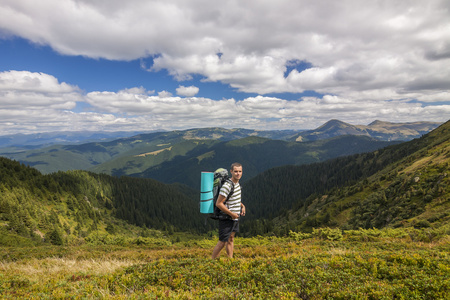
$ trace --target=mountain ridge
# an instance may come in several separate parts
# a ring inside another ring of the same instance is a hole
[[[153,167],[164,156],[166,160],[170,160],[177,155],[185,155],[194,148],[196,142],[200,146],[217,142],[238,140],[248,137],[257,137],[288,142],[294,142],[300,140],[307,142],[319,141],[349,134],[369,137],[373,135],[377,140],[395,140],[400,136],[399,131],[403,128],[402,123],[396,124],[384,122],[382,127],[379,120],[372,122],[372,127],[377,127],[376,131],[367,126],[363,129],[338,120],[331,120],[315,130],[302,132],[287,130],[264,131],[238,128],[232,129],[216,128],[218,127],[145,133],[111,140],[67,145],[52,145],[48,147],[29,150],[14,148],[0,148],[0,155],[19,161],[34,167],[42,172],[47,173],[77,169],[90,170],[98,172],[104,171],[110,174],[121,172],[112,169],[125,169],[120,164],[128,164],[126,156],[134,156],[149,153],[157,153],[167,145],[173,146],[170,151],[163,151],[162,155],[148,156],[145,162],[139,162],[135,165],[137,159],[129,159],[130,167],[136,169],[133,173],[143,172],[145,167]],[[435,123],[431,124],[427,122],[407,123],[408,128],[412,128],[408,134],[414,136],[421,133],[414,129],[420,123],[421,130],[429,130]],[[129,170],[120,174],[124,175],[132,174]],[[391,129],[385,128],[388,123]]]
[[[353,135],[361,135],[370,136],[381,140],[394,141],[405,141],[417,138],[441,125],[443,123],[433,122],[427,122],[423,121],[403,123],[394,123],[377,120],[374,121],[368,125],[353,125],[334,119],[333,119],[315,129],[303,131],[292,138],[293,140],[300,141],[310,141],[348,134]]]

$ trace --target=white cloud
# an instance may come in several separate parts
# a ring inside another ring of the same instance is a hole
[[[223,1],[219,3],[205,0],[153,1],[136,0],[130,1],[44,0],[37,2],[22,0],[3,0],[0,6],[0,27],[4,32],[26,38],[40,44],[47,44],[63,54],[122,60],[128,60],[156,56],[152,70],[167,69],[177,80],[190,80],[195,73],[205,77],[205,81],[221,81],[242,91],[262,94],[281,92],[301,92],[307,89],[344,96],[354,91],[372,90],[376,88],[390,89],[396,95],[407,93],[412,90],[441,92],[450,85],[450,10],[446,0],[415,1],[305,1],[294,0],[274,1]],[[310,62],[314,68],[301,72],[293,71],[285,78],[286,65],[295,60]]]
[[[323,98],[308,97],[297,101],[290,101],[278,98],[260,96],[247,98],[241,101],[236,101],[232,99],[214,100],[205,98],[189,97],[172,97],[146,96],[130,94],[106,92],[96,92],[87,94],[87,100],[90,105],[111,113],[119,113],[133,117],[137,116],[159,121],[158,128],[179,128],[216,126],[233,127],[245,127],[271,129],[281,129],[285,128],[300,129],[309,128],[320,125],[331,119],[338,119],[355,124],[367,124],[376,119],[405,121],[418,120],[425,120],[446,121],[445,116],[450,115],[450,105],[441,105],[438,110],[433,106],[424,106],[419,103],[402,100],[391,100],[387,101],[371,100],[359,101],[326,94]]]
[[[101,91],[77,95],[79,101],[83,101],[88,105],[83,112],[68,111],[65,107],[53,105],[48,106],[44,103],[53,103],[59,97],[53,93],[41,93],[36,96],[39,104],[29,99],[23,100],[23,105],[15,106],[10,104],[8,93],[18,93],[23,87],[18,85],[16,90],[9,90],[7,94],[0,94],[0,130],[3,134],[21,132],[36,132],[70,130],[132,130],[179,129],[216,126],[230,128],[239,127],[261,129],[305,129],[317,127],[331,119],[337,119],[354,124],[367,124],[376,119],[404,122],[417,120],[446,121],[446,116],[450,115],[450,105],[425,106],[420,103],[403,100],[382,101],[378,100],[356,100],[333,95],[326,95],[322,98],[306,97],[296,101],[264,96],[250,97],[240,101],[229,99],[216,100],[198,97],[174,97],[169,94],[165,96],[161,92],[156,96],[142,88],[132,88],[115,92]],[[65,90],[57,94],[64,98]],[[18,73],[29,77],[28,72]],[[58,89],[57,83],[53,89]]]
[[[163,98],[171,97],[172,95],[173,94],[169,92],[164,90],[165,91],[162,91],[158,92],[158,97]]]
[[[199,88],[195,86],[191,86],[187,87],[183,86],[180,86],[176,89],[177,95],[181,96],[192,97],[199,93]]]
[[[5,72],[0,72],[0,107],[4,109],[14,108],[31,109],[51,108],[60,109],[73,109],[78,101],[82,101],[80,91],[76,86],[72,86],[66,83],[59,83],[57,79],[51,75],[40,73],[34,73],[26,71],[7,71]]]
[[[21,91],[25,92],[28,91],[32,92],[49,93],[70,93],[78,90],[78,88],[64,83],[59,83],[57,79],[53,76],[47,74],[41,73],[36,73],[25,71],[13,71],[0,72],[0,90],[14,90],[18,92]]]
[[[446,0],[378,1],[318,1],[296,0],[264,1],[251,0],[241,1],[178,0],[172,1],[120,0],[2,0],[0,4],[0,36],[19,36],[41,45],[48,45],[61,54],[126,61],[140,58],[143,67],[152,71],[165,70],[177,80],[185,81],[200,77],[203,82],[222,82],[240,91],[262,95],[272,93],[301,93],[308,89],[326,96],[319,98],[303,98],[297,101],[265,96],[251,97],[241,100],[194,97],[200,92],[196,86],[185,84],[176,89],[177,98],[168,90],[157,92],[138,87],[114,91],[97,91],[85,94],[72,84],[58,81],[53,75],[20,71],[0,72],[0,132],[27,130],[47,131],[53,128],[67,129],[95,127],[112,129],[121,126],[133,130],[147,128],[180,128],[214,126],[260,128],[312,128],[332,119],[339,119],[354,124],[366,124],[376,119],[399,122],[420,120],[447,121],[450,114],[450,4]],[[307,70],[289,68],[292,62],[304,62],[310,66]],[[78,112],[77,103],[86,102],[85,112]]]

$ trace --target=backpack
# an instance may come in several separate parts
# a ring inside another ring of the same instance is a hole
[[[210,214],[210,218],[215,220],[224,219],[230,219],[232,218],[228,215],[224,213],[215,205],[220,193],[220,190],[224,183],[228,181],[231,183],[231,189],[225,201],[225,202],[229,200],[229,198],[233,195],[234,191],[234,184],[230,178],[226,169],[220,168],[214,172],[213,195],[214,210],[213,214]]]

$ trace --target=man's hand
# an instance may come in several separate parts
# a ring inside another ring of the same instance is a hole
[[[241,215],[244,216],[245,216],[246,212],[246,209],[244,205],[242,203],[241,208]]]
[[[239,217],[239,215],[235,213],[231,212],[230,217],[233,219],[238,219]]]

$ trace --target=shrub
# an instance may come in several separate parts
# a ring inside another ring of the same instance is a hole
[[[326,239],[334,241],[337,240],[342,240],[343,236],[341,229],[337,228],[334,229],[326,227],[324,228],[320,228],[318,229],[314,228],[312,234],[312,236],[317,237],[322,239]]]
[[[425,220],[421,220],[417,222],[414,226],[414,228],[429,228],[431,225],[429,221]]]
[[[290,231],[289,234],[289,238],[297,242],[300,241],[307,239],[312,237],[312,234],[308,233],[306,233]]]

